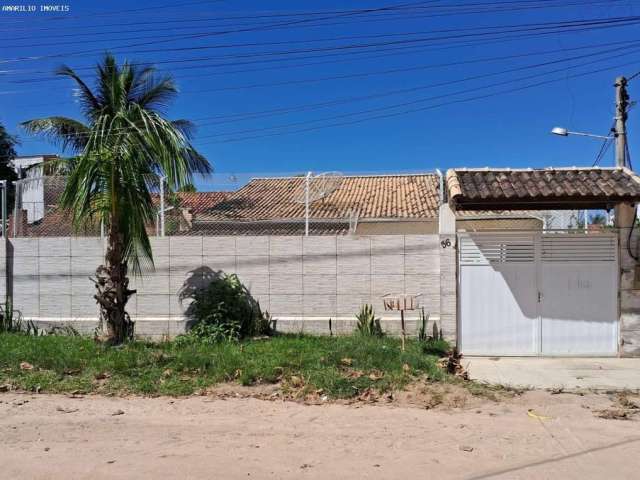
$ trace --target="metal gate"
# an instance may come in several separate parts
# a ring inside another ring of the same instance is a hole
[[[459,234],[459,318],[461,351],[468,355],[616,355],[618,350],[618,309],[617,305],[618,273],[617,234],[544,233],[471,233]]]

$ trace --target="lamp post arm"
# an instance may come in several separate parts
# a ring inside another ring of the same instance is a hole
[[[572,135],[588,137],[606,140],[607,139],[611,139],[615,137],[611,135],[609,135],[608,136],[593,134],[580,132],[568,131],[567,132],[568,135]]]

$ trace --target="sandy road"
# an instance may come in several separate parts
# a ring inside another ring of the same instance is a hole
[[[110,398],[89,396],[82,398],[48,395],[0,394],[0,479],[152,479],[175,478],[219,479],[274,478],[280,479],[451,478],[478,479],[492,478],[637,479],[640,468],[640,414],[632,421],[608,420],[595,417],[592,410],[612,405],[605,395],[552,395],[542,392],[530,392],[518,398],[499,403],[487,402],[471,408],[434,410],[393,406],[332,404],[318,406],[243,398],[222,400],[209,397],[171,398]],[[528,408],[550,419],[533,418],[527,414]]]

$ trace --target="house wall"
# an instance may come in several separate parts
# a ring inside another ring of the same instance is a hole
[[[137,334],[153,337],[171,336],[184,332],[186,304],[180,302],[179,291],[186,285],[201,285],[205,278],[218,272],[236,273],[265,310],[276,317],[278,330],[328,334],[330,317],[334,334],[351,331],[355,324],[355,314],[363,303],[372,303],[386,330],[394,332],[400,328],[398,312],[384,312],[381,296],[386,293],[422,293],[421,302],[433,320],[438,320],[441,306],[440,258],[443,250],[438,235],[376,235],[372,236],[302,236],[170,237],[152,239],[155,270],[132,280],[130,287],[138,290],[130,301],[128,311],[137,323]],[[12,294],[14,307],[27,319],[42,323],[72,322],[79,331],[90,332],[97,326],[97,309],[93,295],[95,288],[89,278],[103,259],[104,242],[96,238],[43,237],[10,239],[0,253],[5,275],[0,275],[0,295]],[[417,312],[407,312],[408,331],[414,333]],[[449,325],[446,334],[451,334]]]
[[[638,263],[629,253],[628,245],[629,237],[629,228],[621,228],[619,241],[620,249],[619,257],[620,261],[620,330],[621,356],[640,356],[640,270],[637,274]],[[631,250],[634,255],[638,257],[639,249],[640,235],[635,228],[630,239]]]
[[[362,221],[358,223],[356,230],[358,235],[413,235],[438,234],[438,225],[437,220],[425,221]]]
[[[458,231],[472,231],[495,230],[509,231],[510,230],[542,230],[543,226],[543,220],[532,218],[482,219],[458,219],[456,222]]]

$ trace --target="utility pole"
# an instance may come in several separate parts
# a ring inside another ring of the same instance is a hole
[[[615,85],[616,91],[616,110],[614,134],[616,143],[615,148],[615,158],[617,167],[623,167],[627,166],[626,158],[627,144],[626,122],[627,118],[627,111],[629,103],[629,96],[627,90],[627,80],[624,76],[616,77]]]
[[[627,77],[621,76],[616,78],[615,84],[616,92],[616,110],[614,134],[615,138],[615,151],[616,167],[627,167],[627,133],[626,129],[627,111],[629,104],[629,96],[627,90]],[[618,203],[615,207],[615,225],[622,232],[631,232],[636,219],[636,210],[635,205],[624,203]],[[630,239],[630,233],[623,233],[621,236],[621,251],[621,255],[627,255],[627,251],[631,251],[627,243]]]

